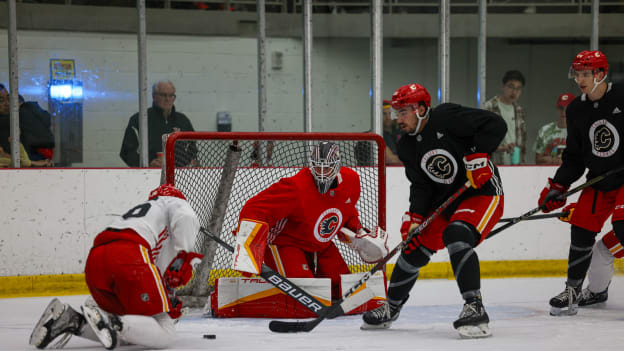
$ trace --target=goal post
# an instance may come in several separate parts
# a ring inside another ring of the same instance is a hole
[[[362,225],[368,228],[379,226],[385,229],[386,220],[385,145],[382,137],[373,133],[270,133],[248,132],[235,133],[229,132],[177,132],[169,135],[165,144],[164,180],[181,190],[198,216],[201,226],[233,246],[236,242],[232,232],[237,226],[239,212],[247,200],[281,179],[293,175],[303,168],[308,167],[310,147],[322,141],[330,141],[338,144],[341,155],[341,167],[347,167],[356,171],[360,177],[361,189],[360,199],[356,204]],[[216,279],[222,277],[235,277],[241,275],[231,269],[231,253],[199,234],[195,248],[205,256],[192,281],[177,294],[204,299],[212,290]],[[355,252],[335,238],[335,242],[352,273],[368,271],[372,266],[364,263]],[[198,302],[190,305],[204,305]]]

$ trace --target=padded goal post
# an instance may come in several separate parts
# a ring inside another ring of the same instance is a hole
[[[202,227],[234,246],[236,242],[232,232],[237,227],[239,211],[247,200],[282,178],[291,176],[308,165],[310,147],[321,141],[331,141],[338,144],[341,154],[341,166],[354,169],[361,178],[361,196],[356,205],[363,225],[368,228],[379,226],[385,229],[386,194],[385,175],[385,144],[381,136],[371,133],[251,133],[209,132],[176,132],[166,138],[163,181],[174,185],[182,191],[197,214]],[[192,281],[177,294],[184,296],[205,297],[213,290],[215,278],[240,276],[238,272],[231,270],[231,254],[213,241],[198,234],[196,249],[205,255]],[[335,242],[353,273],[367,271],[373,267],[364,263],[355,252],[335,238]]]

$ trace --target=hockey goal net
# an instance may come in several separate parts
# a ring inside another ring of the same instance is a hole
[[[173,184],[183,192],[198,216],[202,227],[234,247],[235,240],[232,231],[237,227],[239,211],[248,199],[282,178],[291,176],[307,165],[310,147],[321,141],[331,141],[338,144],[341,152],[341,166],[354,169],[359,175],[361,183],[361,196],[355,207],[359,210],[361,224],[368,228],[379,226],[385,229],[385,145],[381,136],[371,133],[229,133],[207,132],[178,132],[168,136],[165,146],[165,161],[162,181]],[[200,233],[195,247],[205,255],[193,279],[178,295],[187,296],[185,303],[197,306],[201,304],[200,299],[193,303],[191,297],[201,298],[212,292],[216,278],[240,276],[236,271],[231,270],[231,253],[215,242]],[[363,263],[357,254],[338,240],[334,239],[352,273],[367,271],[373,267]]]

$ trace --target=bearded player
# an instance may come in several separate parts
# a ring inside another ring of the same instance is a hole
[[[624,136],[624,86],[607,82],[608,62],[606,57],[602,52],[585,50],[576,55],[570,69],[570,77],[574,79],[582,93],[569,104],[566,111],[567,127],[566,148],[562,155],[562,163],[541,193],[538,202],[543,208],[543,212],[550,212],[565,205],[567,199],[559,197],[588,170],[586,179],[592,179],[624,165],[624,149],[621,144]],[[614,235],[617,242],[605,243],[606,248],[624,244],[624,175],[618,173],[582,190],[579,198],[569,219],[571,226],[571,239],[569,251],[566,287],[561,293],[550,299],[551,315],[573,315],[577,313],[583,281],[590,265],[596,236],[610,216]]]
[[[97,235],[86,262],[85,277],[91,296],[82,307],[82,314],[55,298],[48,306],[30,336],[30,344],[42,349],[55,340],[54,348],[62,348],[73,335],[101,342],[106,349],[114,349],[119,343],[139,345],[151,348],[166,348],[175,341],[175,329],[174,320],[180,317],[182,304],[177,298],[168,295],[168,290],[187,284],[192,276],[193,266],[201,261],[201,255],[192,251],[199,228],[199,222],[197,216],[180,191],[171,185],[165,184],[152,191],[148,201],[135,206]]]
[[[377,309],[364,314],[362,329],[386,329],[399,317],[399,313],[416,281],[421,268],[428,264],[432,255],[439,250],[447,249],[460,293],[465,302],[459,317],[453,324],[461,336],[469,338],[490,336],[489,319],[483,304],[480,289],[480,273],[479,260],[474,248],[481,243],[498,221],[503,211],[503,197],[502,186],[497,168],[489,159],[507,132],[505,121],[495,113],[448,103],[432,108],[430,95],[422,85],[412,84],[400,87],[392,96],[392,106],[397,112],[399,124],[406,134],[398,141],[398,156],[405,166],[406,175],[410,183],[410,207],[403,217],[401,232],[404,240],[440,205],[469,181],[472,187],[464,192],[447,210],[437,217],[404,247],[393,270],[387,294],[387,303]]]
[[[237,247],[234,257],[234,269],[248,273],[259,273],[263,262],[284,276],[291,278],[331,278],[332,299],[339,299],[341,294],[340,275],[351,273],[333,240],[337,235],[357,251],[365,262],[374,262],[382,258],[388,253],[386,232],[376,227],[371,233],[362,227],[356,207],[361,192],[359,176],[353,169],[341,166],[340,152],[337,144],[330,142],[321,142],[312,148],[309,158],[309,167],[304,168],[293,176],[282,179],[248,200],[240,212],[237,234]]]

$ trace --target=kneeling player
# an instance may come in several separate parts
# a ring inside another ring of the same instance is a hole
[[[55,347],[62,347],[75,335],[100,342],[108,349],[115,348],[119,342],[155,348],[169,347],[175,339],[174,320],[180,317],[181,302],[175,298],[169,298],[167,291],[185,284],[191,279],[194,264],[201,260],[201,255],[192,252],[199,226],[197,216],[180,191],[171,185],[163,185],[151,192],[149,200],[134,207],[97,235],[86,262],[85,277],[91,296],[83,306],[81,314],[55,298],[48,306],[30,336],[30,344],[42,349],[56,339]],[[166,272],[161,278],[160,269]]]
[[[363,228],[359,220],[359,214],[355,206],[360,196],[360,180],[358,174],[352,169],[340,166],[340,155],[338,145],[330,142],[322,142],[312,148],[309,160],[309,167],[304,168],[292,177],[284,178],[248,200],[241,210],[237,232],[237,248],[234,255],[234,269],[248,273],[259,273],[263,262],[282,275],[289,278],[331,278],[331,298],[335,300],[341,297],[341,275],[350,274],[349,269],[333,240],[335,236],[347,243],[358,252],[365,262],[376,262],[388,253],[386,233],[380,228],[369,231]]]

